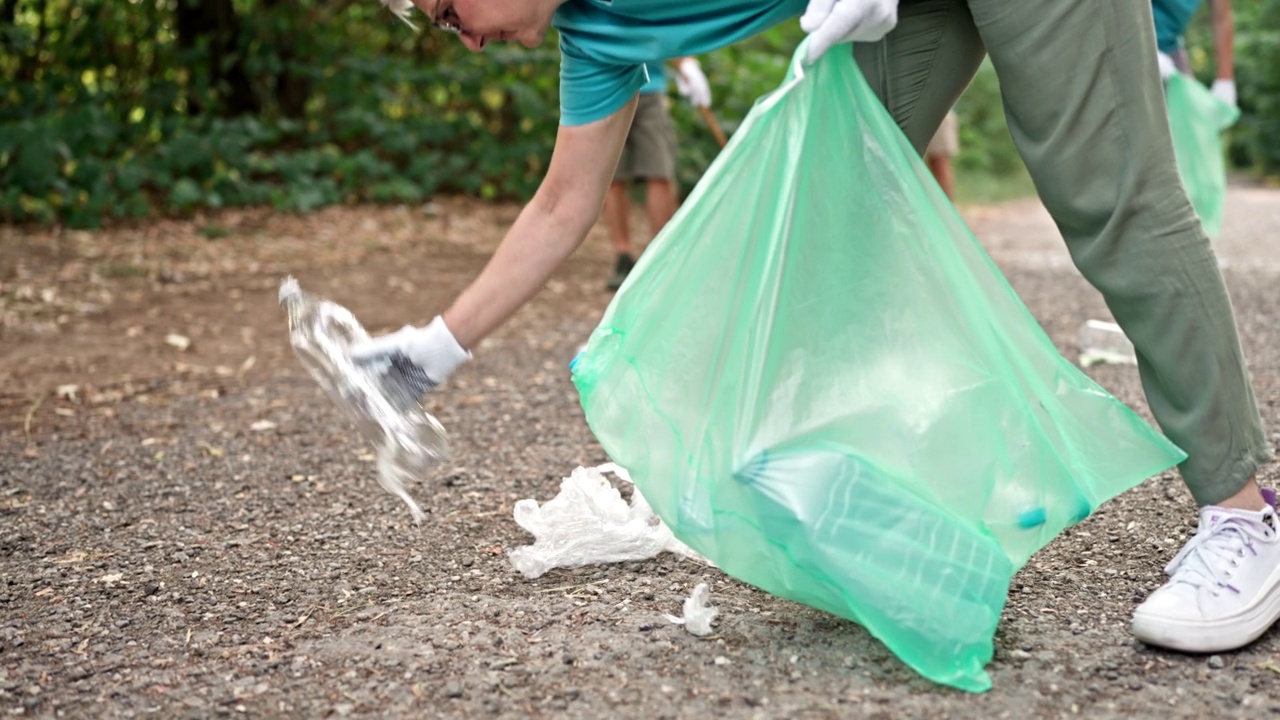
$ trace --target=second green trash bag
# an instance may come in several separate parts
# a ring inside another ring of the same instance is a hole
[[[847,48],[834,49],[812,67],[801,67],[802,45],[781,88],[760,100],[678,213],[644,254],[573,366],[587,421],[609,455],[624,468],[675,535],[735,577],[775,594],[860,623],[914,669],[934,681],[975,692],[988,689],[993,639],[1013,573],[1039,548],[1108,499],[1182,460],[1183,453],[1061,357],[951,206],[855,67]]]
[[[1213,96],[1210,91],[1193,78],[1175,72],[1165,82],[1166,102],[1177,165],[1192,205],[1210,237],[1215,237],[1221,232],[1226,185],[1226,175],[1221,136],[1223,131],[1235,123],[1239,117],[1239,110]]]

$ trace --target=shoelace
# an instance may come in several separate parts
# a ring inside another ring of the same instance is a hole
[[[1197,587],[1207,586],[1212,595],[1218,596],[1222,588],[1238,594],[1240,590],[1231,583],[1232,569],[1240,566],[1242,559],[1259,554],[1253,541],[1271,541],[1273,531],[1264,523],[1232,515],[1225,515],[1200,530],[1169,563],[1165,570],[1173,582],[1181,582]]]

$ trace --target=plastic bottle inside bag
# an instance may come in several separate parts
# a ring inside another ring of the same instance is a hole
[[[448,455],[447,437],[441,423],[421,406],[419,388],[406,381],[404,374],[389,366],[366,368],[356,365],[348,355],[352,346],[370,337],[352,313],[340,305],[303,291],[295,279],[287,278],[280,287],[279,300],[287,311],[291,344],[301,363],[347,417],[355,422],[359,431],[376,447],[378,479],[381,485],[406,503],[418,523],[425,514],[404,488],[407,482],[422,479],[430,466]]]
[[[852,452],[829,442],[760,452],[735,474],[743,494],[734,499],[718,498],[737,517],[743,517],[786,552],[754,565],[756,573],[776,574],[781,582],[810,594],[805,600],[842,615],[842,604],[856,597],[859,610],[855,619],[914,648],[909,654],[924,657],[969,644],[980,647],[987,632],[994,631],[1014,567],[996,541],[900,486],[886,481],[882,474]],[[899,628],[892,618],[912,617],[912,621]],[[748,581],[769,581],[763,576]]]

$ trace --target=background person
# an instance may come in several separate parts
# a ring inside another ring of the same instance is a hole
[[[614,274],[606,281],[606,290],[618,290],[634,265],[636,257],[630,235],[631,206],[628,192],[631,181],[642,180],[645,185],[645,208],[651,238],[657,235],[674,214],[677,207],[676,170],[677,143],[667,95],[668,80],[664,63],[646,64],[649,80],[639,91],[636,110],[617,169],[605,200],[604,213],[616,255]],[[685,57],[674,61],[678,91],[695,107],[711,107],[711,94],[709,83],[696,58]]]
[[[1162,76],[1166,77],[1174,71],[1191,74],[1191,68],[1184,42],[1185,31],[1202,0],[1153,0],[1152,4]],[[1210,88],[1211,93],[1221,101],[1233,107],[1237,106],[1237,96],[1234,78],[1234,22],[1230,0],[1210,0],[1212,31],[1214,41],[1215,79]]]
[[[936,181],[950,200],[955,203],[955,174],[952,160],[959,152],[958,120],[955,110],[950,110],[944,118],[942,123],[926,148],[924,158]]]

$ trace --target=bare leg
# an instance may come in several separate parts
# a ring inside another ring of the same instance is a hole
[[[604,208],[604,213],[615,251],[620,255],[631,255],[631,245],[629,233],[629,223],[630,205],[627,194],[627,186],[625,182],[619,181],[613,181],[607,193]]]
[[[646,201],[646,211],[652,236],[656,236],[676,212],[676,201],[673,181],[667,179],[651,178],[647,182]]]
[[[1251,477],[1237,493],[1220,502],[1216,503],[1219,507],[1253,511],[1261,510],[1267,505],[1256,482],[1256,477]]]
[[[954,187],[955,183],[954,172],[950,157],[945,155],[930,155],[926,160],[930,170],[940,186],[949,199],[955,201]]]

